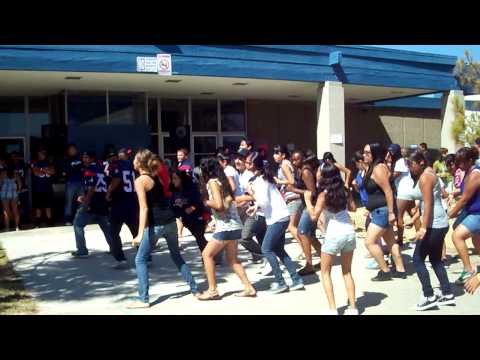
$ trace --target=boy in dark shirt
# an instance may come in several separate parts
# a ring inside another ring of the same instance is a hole
[[[135,174],[132,161],[130,159],[131,149],[121,149],[118,154],[118,159],[109,164],[109,174],[112,179],[106,194],[107,201],[111,202],[111,213],[110,217],[112,230],[112,254],[119,263],[114,267],[118,269],[126,267],[126,259],[122,247],[122,242],[120,236],[121,229],[124,223],[127,225],[133,237],[137,235],[138,231],[138,217],[139,213],[137,196],[134,188]]]
[[[104,235],[112,253],[112,239],[111,226],[108,215],[108,207],[106,199],[106,194],[108,186],[108,181],[103,164],[94,162],[95,155],[91,152],[85,152],[82,157],[83,163],[85,167],[83,176],[84,194],[78,198],[80,205],[78,209],[73,222],[77,251],[71,253],[73,257],[81,258],[88,257],[88,251],[86,244],[84,230],[86,225],[95,223],[99,225]]]
[[[33,207],[35,210],[35,223],[36,227],[40,226],[42,214],[42,210],[45,210],[45,214],[47,219],[48,225],[52,226],[52,213],[51,209],[53,205],[54,194],[53,191],[52,177],[55,173],[55,169],[51,163],[47,158],[47,152],[44,150],[40,150],[37,154],[37,160],[33,161],[31,165],[33,174],[32,179],[32,199]]]
[[[75,199],[82,195],[83,162],[80,157],[76,145],[72,144],[67,147],[67,158],[65,159],[64,170],[64,175],[66,179],[65,186],[65,200],[64,217],[65,225],[71,225],[72,215],[74,212],[74,208],[76,208]]]

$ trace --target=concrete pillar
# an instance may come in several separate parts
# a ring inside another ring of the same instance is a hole
[[[320,159],[324,152],[328,151],[332,152],[336,160],[341,164],[345,164],[345,116],[344,89],[341,82],[328,81],[323,84],[319,84],[317,95],[317,154]]]
[[[444,93],[442,99],[442,109],[441,118],[442,122],[441,133],[441,147],[447,148],[450,153],[455,153],[462,144],[457,144],[453,137],[451,132],[452,124],[455,118],[455,111],[453,99],[456,97],[458,97],[461,103],[465,104],[463,90],[453,90]]]

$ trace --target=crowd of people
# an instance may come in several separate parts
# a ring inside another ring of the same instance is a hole
[[[71,255],[77,258],[89,257],[84,229],[87,224],[98,223],[104,235],[117,269],[128,267],[120,236],[121,227],[126,224],[133,237],[132,245],[137,249],[135,263],[138,280],[138,300],[128,305],[129,308],[149,308],[149,263],[158,240],[165,237],[171,258],[194,296],[201,301],[222,299],[216,282],[216,267],[226,262],[242,282],[244,289],[236,295],[242,297],[255,297],[257,292],[237,255],[238,242],[251,255],[250,262],[263,264],[263,276],[274,276],[268,293],[274,294],[305,289],[302,278],[320,270],[322,282],[329,306],[327,313],[338,314],[330,271],[339,254],[348,298],[347,314],[357,314],[352,261],[357,242],[355,227],[348,213],[360,207],[365,209],[365,246],[371,259],[368,268],[379,270],[372,282],[407,278],[405,259],[402,254],[405,227],[414,226],[416,231],[413,263],[422,291],[421,300],[414,306],[417,311],[456,303],[445,265],[446,256],[445,237],[449,230],[449,219],[455,218],[452,239],[463,265],[463,271],[455,282],[472,294],[480,285],[480,277],[470,260],[466,241],[471,238],[476,251],[480,253],[480,138],[474,147],[465,147],[452,154],[440,148],[441,157],[434,162],[426,143],[422,143],[412,152],[395,144],[386,147],[378,143],[367,144],[352,157],[353,172],[344,164],[337,162],[332,153],[326,152],[320,160],[312,150],[290,152],[284,144],[273,146],[273,158],[267,158],[265,149],[257,150],[251,140],[243,139],[236,150],[218,148],[215,156],[203,159],[197,168],[190,162],[188,149],[178,149],[176,164],[172,166],[150,150],[141,149],[134,153],[130,148],[107,152],[104,161],[97,160],[93,151],[80,154],[74,144],[68,147],[63,174],[66,179],[64,216],[66,224],[73,225],[77,249]],[[39,152],[36,161],[32,162],[33,205],[36,224],[40,223],[42,212],[50,221],[53,195],[51,178],[56,173],[44,150]],[[17,230],[19,224],[18,193],[22,188],[22,180],[17,167],[1,162],[0,167],[1,195],[5,225],[14,220]],[[196,240],[208,283],[208,289],[201,291],[188,265],[183,258],[179,240],[185,226]],[[295,262],[285,250],[287,231],[303,252],[304,267],[297,271]],[[425,260],[427,256],[440,283],[441,294],[434,294]],[[313,265],[314,252],[320,256],[320,265]],[[209,241],[204,234],[210,230],[214,233]],[[410,223],[405,224],[405,214],[410,215]],[[285,279],[283,269],[289,274],[290,282]],[[358,192],[360,201],[354,199]]]

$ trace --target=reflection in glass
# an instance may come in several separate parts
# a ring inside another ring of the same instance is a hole
[[[123,125],[145,124],[145,95],[143,94],[122,95],[109,93],[109,124]]]
[[[25,111],[24,97],[0,97],[0,136],[24,135],[26,126]]]
[[[197,136],[195,137],[194,138],[194,145],[195,153],[198,154],[214,154],[215,152],[217,147],[216,136]]]
[[[245,105],[243,101],[222,101],[221,104],[222,128],[222,131],[245,131]]]
[[[192,100],[192,131],[218,131],[217,105],[217,100]]]
[[[229,148],[232,154],[233,153],[239,150],[240,143],[243,138],[243,136],[223,136],[223,147],[225,148]]]
[[[161,114],[162,132],[170,132],[170,130],[175,129],[179,126],[188,124],[188,100],[180,99],[181,100],[171,99],[161,99]]]
[[[29,108],[30,130],[30,136],[40,138],[42,135],[42,126],[50,124],[49,103],[49,97],[29,97]]]
[[[157,98],[149,98],[148,101],[148,119],[150,127],[151,132],[153,133],[157,133],[158,131],[158,107]]]
[[[107,124],[106,103],[106,95],[68,95],[68,125],[79,126],[103,125]]]

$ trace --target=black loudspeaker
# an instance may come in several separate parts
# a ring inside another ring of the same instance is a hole
[[[190,126],[188,125],[180,125],[182,126],[172,127],[169,132],[171,140],[177,150],[178,149],[184,147],[188,149],[190,149]]]

